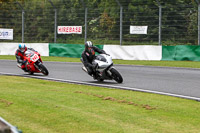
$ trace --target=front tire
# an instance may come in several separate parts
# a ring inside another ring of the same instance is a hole
[[[40,64],[40,68],[41,72],[45,75],[48,75],[49,73],[46,67],[42,64]]]
[[[121,75],[116,69],[113,68],[109,71],[113,74],[110,76],[112,76],[114,80],[118,83],[122,83],[123,81],[123,79]]]

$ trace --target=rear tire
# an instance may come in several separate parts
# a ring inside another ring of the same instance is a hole
[[[123,81],[123,79],[121,75],[116,69],[112,68],[110,71],[112,74],[113,79],[118,83],[122,83]]]
[[[48,75],[49,73],[46,67],[42,64],[40,64],[40,67],[41,71],[44,75]]]
[[[29,71],[28,74],[33,75],[34,73]]]
[[[105,80],[103,79],[97,78],[98,82],[103,82]]]

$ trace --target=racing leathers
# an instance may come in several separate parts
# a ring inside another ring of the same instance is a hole
[[[22,51],[19,49],[16,50],[15,54],[19,68],[20,66],[22,70],[27,71],[25,66],[26,62],[26,60],[24,58],[25,55],[23,54],[28,50],[26,49],[34,51],[36,51],[32,48],[26,48],[24,52],[20,52]]]
[[[90,47],[84,50],[82,54],[82,59],[83,63],[87,70],[89,75],[92,75],[95,79],[95,75],[94,68],[95,67],[92,63],[92,62],[95,58],[95,52],[98,52],[100,54],[106,54],[106,53],[105,51],[94,46],[93,46],[91,47]]]

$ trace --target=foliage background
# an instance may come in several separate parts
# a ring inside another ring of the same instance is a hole
[[[84,44],[85,22],[85,12],[84,3],[88,9],[88,19],[87,23],[88,27],[87,31],[88,35],[87,36],[88,40],[91,40],[98,44],[119,44],[120,32],[120,8],[116,1],[117,0],[83,0],[84,5],[81,0],[51,0],[57,10],[57,26],[83,26],[83,34],[61,35],[57,34],[57,43]],[[162,7],[162,45],[175,45],[182,44],[197,45],[198,41],[198,7],[195,0],[160,0]],[[156,0],[119,0],[123,8],[123,45],[132,45],[143,44],[158,45],[159,14],[158,4]],[[25,13],[25,42],[44,42],[49,43],[54,42],[54,17],[55,11],[54,9],[48,0],[18,0],[24,9]],[[0,28],[10,28],[14,29],[14,42],[21,42],[22,34],[22,10],[16,2],[15,0],[0,0]],[[143,26],[148,26],[148,35],[130,35],[130,25]],[[0,42],[9,42],[6,40],[0,40]]]

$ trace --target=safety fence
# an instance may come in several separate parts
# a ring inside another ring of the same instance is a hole
[[[8,0],[0,3],[0,28],[13,29],[13,40],[8,40],[0,39],[0,42],[46,43],[82,44],[87,40],[92,40],[95,44],[104,45],[108,44],[123,45],[186,45],[196,45],[200,44],[199,38],[200,24],[200,10],[200,6],[198,0],[187,0],[189,1],[176,0],[172,1],[156,0],[148,1],[150,0],[131,0],[127,1],[119,0],[112,0],[106,1],[102,0],[98,1],[90,0],[34,0],[16,0],[18,1]],[[81,34],[58,34],[58,26],[81,26],[82,28]],[[131,30],[131,26],[136,27]],[[143,30],[147,30],[147,32],[143,32]]]
[[[144,45],[131,46],[109,45],[94,45],[104,50],[111,55],[113,59],[132,60],[156,60],[161,61],[159,60],[176,61],[200,61],[200,46],[192,45],[188,45],[166,46]],[[43,43],[39,43],[41,44],[33,43],[27,43],[26,46],[29,47],[33,48],[39,52],[42,56],[51,56],[66,57],[77,58],[81,58],[81,55],[84,49],[84,45],[80,44],[65,44]],[[14,55],[18,47],[18,43],[0,43],[0,55]]]

